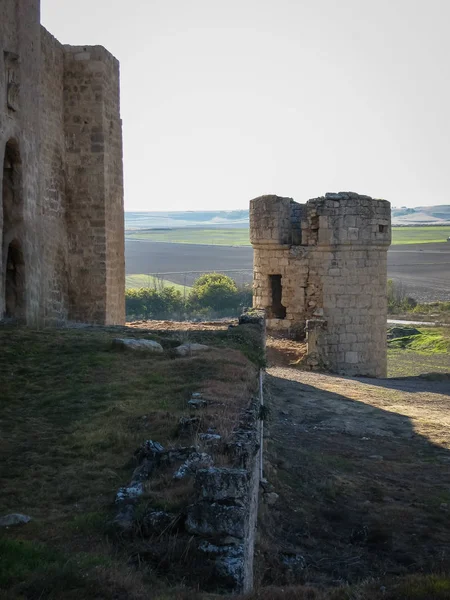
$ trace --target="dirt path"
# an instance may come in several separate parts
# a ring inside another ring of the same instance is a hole
[[[267,584],[276,579],[288,582],[334,584],[338,581],[354,582],[370,576],[448,569],[450,565],[450,384],[446,381],[353,379],[306,372],[283,366],[272,366],[267,372],[265,388],[271,415],[268,427],[268,456],[267,475],[281,496],[274,507],[265,507],[261,526],[262,548],[270,546],[270,552],[260,550],[261,579]]]

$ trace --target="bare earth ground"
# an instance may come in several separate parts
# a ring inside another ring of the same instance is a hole
[[[384,580],[413,573],[450,572],[450,381],[424,381],[416,378],[379,380],[345,378],[300,371],[285,364],[278,348],[269,353],[270,366],[266,378],[266,397],[271,410],[268,427],[267,476],[280,496],[274,507],[264,507],[260,527],[258,563],[260,583],[327,585],[352,584],[376,578],[378,591]],[[442,595],[430,593],[394,596],[405,598],[450,598],[450,586],[444,588]],[[348,597],[373,598],[368,592]]]

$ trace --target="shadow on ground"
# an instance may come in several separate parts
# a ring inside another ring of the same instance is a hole
[[[448,572],[450,568],[450,406],[448,383],[416,380],[357,380],[303,372],[290,368],[269,368],[266,383],[266,396],[272,412],[267,427],[268,462],[265,472],[280,496],[274,506],[263,505],[260,526],[260,542],[257,562],[260,581],[264,584],[308,583],[330,585],[353,583],[372,577],[395,576],[421,572]]]

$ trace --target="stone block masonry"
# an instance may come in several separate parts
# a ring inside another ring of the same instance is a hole
[[[387,251],[391,241],[391,215],[389,202],[350,192],[341,192],[310,200],[304,205],[296,203],[292,199],[273,196],[263,196],[250,201],[250,237],[254,250],[254,308],[265,309],[268,329],[282,331],[289,335],[300,335],[306,331],[308,344],[308,366],[324,368],[340,374],[385,377],[387,356],[385,335],[387,315],[386,283],[387,279]]]
[[[38,0],[3,0],[0,7],[0,103],[0,159],[3,169],[0,179],[2,202],[0,213],[0,317],[18,318],[29,324],[52,325],[68,320],[107,324],[124,323],[124,241],[122,147],[119,92],[119,63],[113,56],[101,46],[63,46],[41,26],[39,20],[40,8]]]

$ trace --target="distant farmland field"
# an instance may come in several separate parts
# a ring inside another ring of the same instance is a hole
[[[146,274],[133,274],[129,275],[126,275],[126,289],[137,288],[144,288],[161,289],[162,287],[171,286],[183,292],[185,287],[188,292],[191,288],[189,286],[185,286],[170,280]]]
[[[417,226],[413,227],[393,227],[392,229],[393,245],[412,244],[433,243],[446,242],[447,238],[450,237],[450,226]]]
[[[214,245],[227,246],[250,246],[249,235],[249,229],[243,228],[185,228],[144,230],[127,232],[126,239],[139,241],[175,243],[184,244]],[[416,244],[445,242],[450,235],[450,226],[415,226],[411,227],[392,227],[392,245]]]
[[[221,228],[215,229],[191,228],[186,227],[164,230],[147,230],[131,232],[126,232],[126,238],[130,240],[142,240],[155,242],[212,245],[235,246],[250,245],[249,232],[248,228]]]

